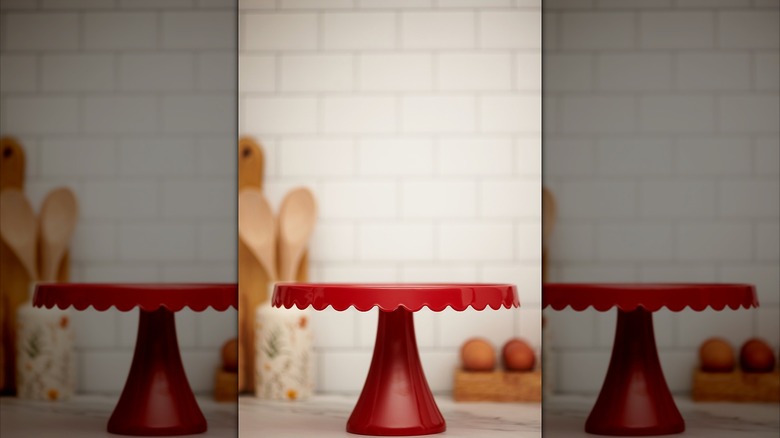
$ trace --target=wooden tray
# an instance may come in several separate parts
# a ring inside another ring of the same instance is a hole
[[[215,374],[214,399],[219,402],[236,402],[238,398],[238,373],[218,369]]]
[[[460,401],[527,402],[540,402],[542,398],[542,374],[540,369],[528,372],[508,371],[501,370],[490,372],[473,372],[465,371],[459,368],[455,372],[455,381],[453,395],[455,401]]]
[[[704,372],[697,368],[693,372],[692,400],[697,401],[725,401],[748,402],[780,402],[780,369],[776,369],[772,372],[764,373],[748,373],[737,370],[727,373]]]

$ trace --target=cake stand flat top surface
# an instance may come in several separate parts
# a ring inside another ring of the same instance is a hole
[[[615,307],[627,312],[640,308],[651,311],[665,307],[673,311],[680,311],[687,307],[699,312],[707,307],[717,310],[723,310],[726,306],[732,309],[758,307],[758,302],[754,287],[748,284],[705,284],[691,283],[645,284],[641,283],[631,284],[606,283],[601,284],[548,283],[543,285],[542,301],[544,307],[549,306],[556,310],[562,310],[568,306],[577,311],[583,310],[591,306],[598,311],[605,311]]]
[[[351,306],[360,311],[367,311],[377,306],[383,311],[393,311],[400,308],[415,312],[426,306],[434,311],[441,311],[447,307],[460,311],[470,307],[480,311],[488,307],[493,309],[519,307],[520,303],[515,286],[510,284],[390,284],[306,283],[280,283],[275,286],[272,302],[273,306],[289,308],[295,306],[301,309],[311,306],[317,310],[322,310],[329,306],[341,312]]]
[[[127,311],[137,307],[149,312],[163,308],[175,312],[187,307],[195,311],[202,311],[209,307],[222,311],[230,307],[237,308],[237,284],[231,284],[124,284],[72,283],[40,283],[36,286],[33,302],[33,306],[51,308],[56,306],[62,309],[72,306],[78,310],[83,310],[90,306],[102,312],[112,306],[121,311]]]

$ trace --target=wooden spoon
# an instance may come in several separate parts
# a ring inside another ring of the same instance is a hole
[[[260,190],[251,188],[245,188],[239,194],[239,237],[259,261],[269,278],[273,281],[277,278],[275,258],[275,223],[272,210],[266,198]]]
[[[316,219],[316,205],[311,191],[305,188],[297,188],[288,193],[282,202],[279,215],[279,250],[280,280],[285,281],[291,281],[295,279],[299,264],[313,230]]]
[[[10,188],[3,190],[0,194],[0,235],[3,241],[10,247],[27,271],[30,278],[34,280],[38,278],[36,266],[36,244],[37,222],[34,211],[23,193],[16,189]]]
[[[49,193],[42,204],[40,216],[40,228],[42,249],[41,270],[41,280],[46,281],[55,281],[59,265],[67,249],[74,231],[78,214],[78,208],[75,196],[69,188],[58,188]]]

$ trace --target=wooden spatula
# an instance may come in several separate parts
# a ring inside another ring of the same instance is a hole
[[[24,194],[18,190],[9,188],[0,192],[0,234],[4,242],[9,246],[28,272],[30,279],[38,279],[36,265],[36,247],[37,221],[33,210]]]
[[[276,269],[275,256],[275,222],[272,210],[266,198],[260,190],[248,188],[241,191],[239,195],[239,236],[259,261],[271,280],[278,278]]]
[[[68,247],[75,228],[78,212],[78,208],[75,196],[69,188],[58,188],[49,193],[42,204],[40,216],[40,230],[42,254],[41,263],[41,279],[45,281],[55,281],[60,263]]]
[[[301,261],[316,222],[316,203],[310,190],[306,188],[296,188],[288,193],[283,200],[280,208],[279,219],[279,272],[281,281],[294,281]]]

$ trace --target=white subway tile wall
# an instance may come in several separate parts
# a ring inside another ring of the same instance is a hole
[[[70,186],[77,195],[81,213],[71,250],[71,280],[91,282],[235,282],[236,226],[235,166],[236,68],[236,1],[117,1],[3,1],[0,6],[3,33],[0,69],[1,134],[18,137],[27,153],[26,191],[37,212],[46,193],[55,186]],[[77,338],[79,391],[117,394],[123,387],[132,355],[137,328],[137,312],[89,310],[72,314]],[[210,392],[220,359],[219,347],[236,333],[236,311],[183,311],[176,315],[179,341],[190,383],[196,392]]]
[[[417,337],[428,380],[435,392],[450,392],[460,343],[470,336],[485,336],[499,348],[509,337],[522,336],[538,349],[541,341],[540,325],[541,23],[540,1],[265,1],[239,1],[240,134],[254,135],[266,149],[266,192],[275,209],[286,191],[299,184],[314,191],[320,212],[311,247],[310,279],[316,281],[389,282],[510,282],[518,284],[523,310],[419,312],[416,316]],[[352,393],[360,390],[368,367],[376,329],[376,313],[325,311],[315,313],[320,391]]]
[[[761,306],[759,310],[658,312],[655,316],[655,328],[662,364],[672,392],[683,393],[691,388],[691,371],[697,364],[696,349],[705,338],[722,335],[738,348],[750,336],[762,336],[776,351],[780,345],[778,322],[780,295],[780,223],[780,156],[780,76],[778,72],[780,1],[717,1],[679,0],[615,1],[544,1],[545,31],[544,71],[545,115],[544,180],[559,200],[559,221],[552,237],[550,280],[572,282],[746,282],[756,284]],[[557,392],[596,393],[601,387],[614,334],[615,313],[549,311]]]

